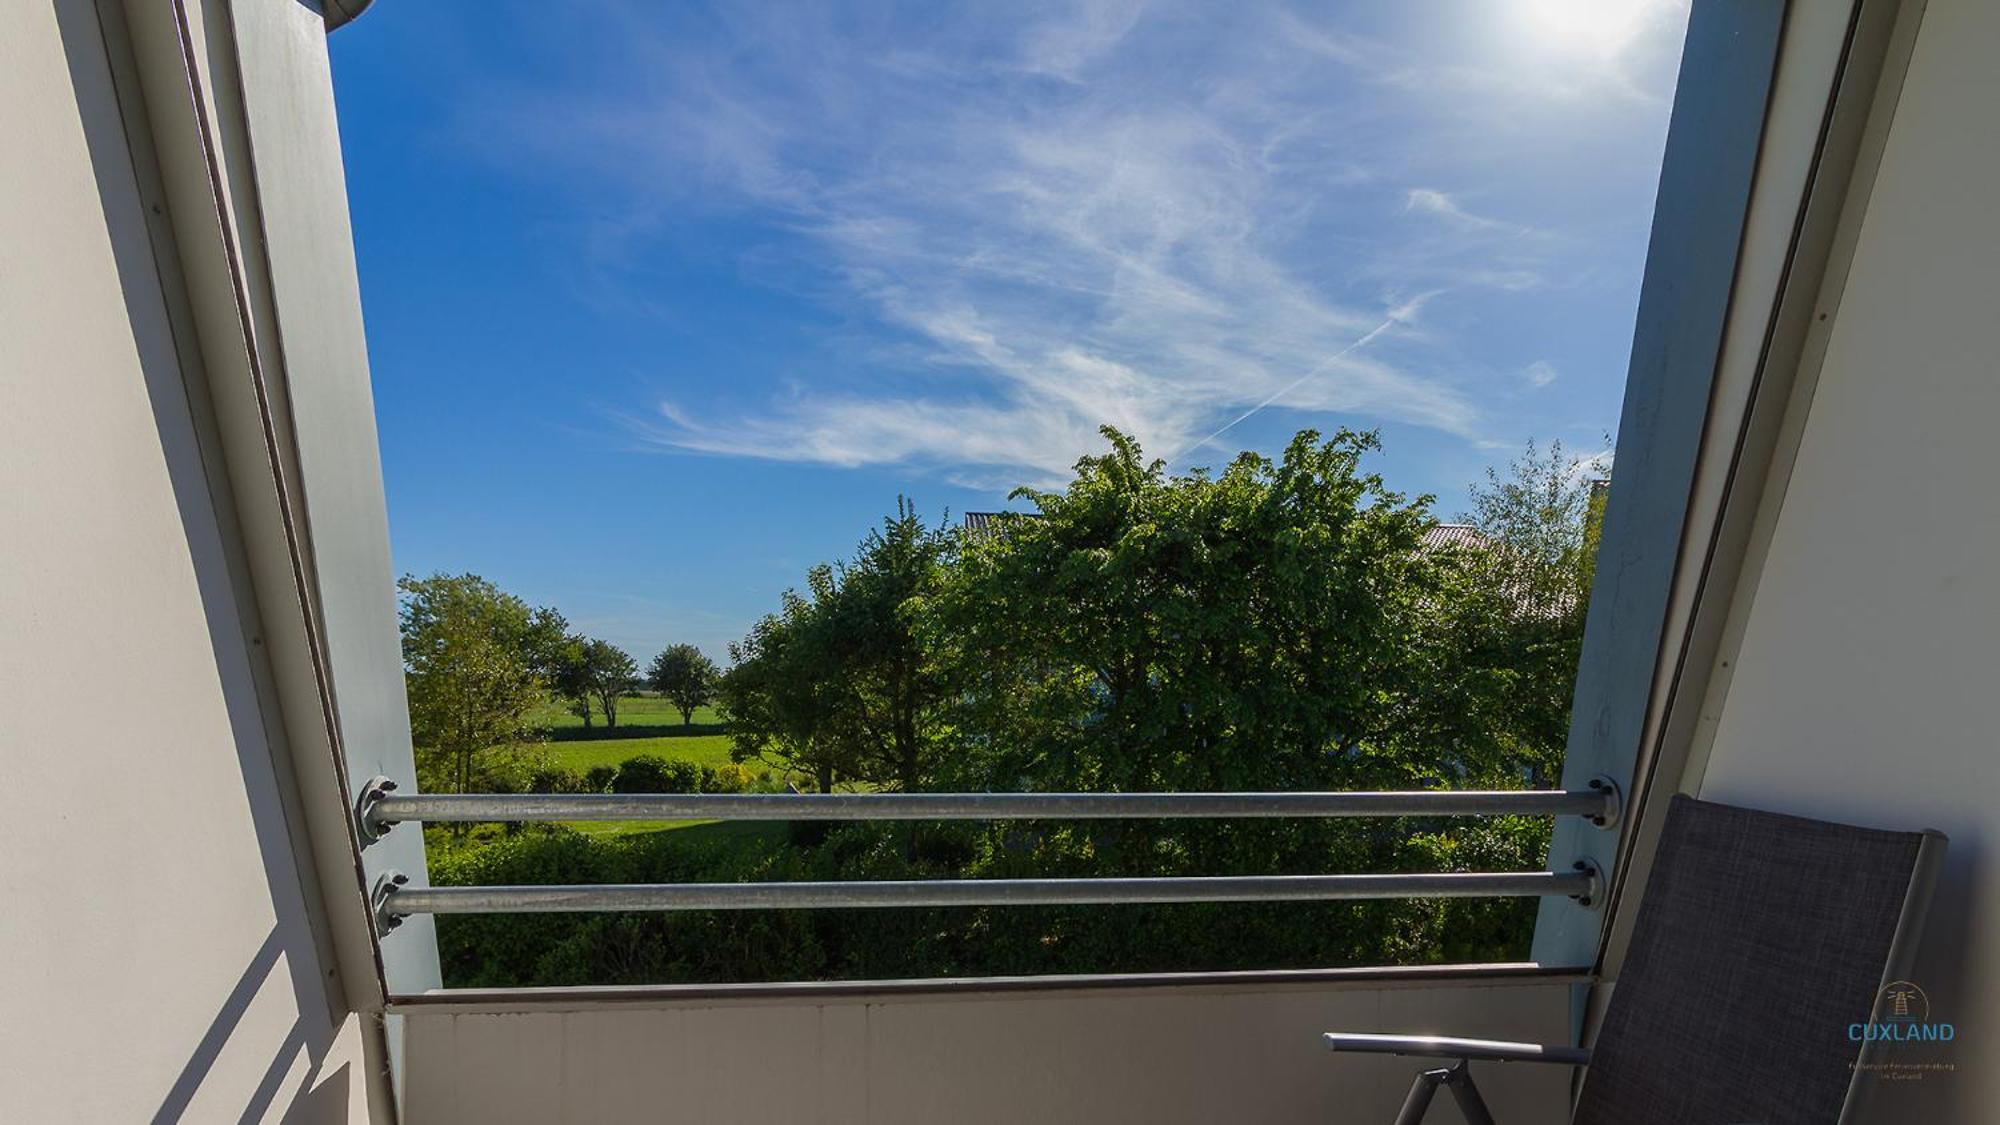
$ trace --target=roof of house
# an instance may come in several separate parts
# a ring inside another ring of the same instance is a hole
[[[1425,532],[1420,542],[1420,549],[1433,550],[1448,547],[1467,547],[1482,548],[1490,545],[1490,539],[1471,524],[1440,523]]]
[[[993,511],[966,511],[962,517],[962,526],[966,531],[975,535],[986,535],[998,532],[1009,519],[1041,519],[1040,513]]]

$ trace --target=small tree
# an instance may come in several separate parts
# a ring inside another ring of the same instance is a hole
[[[570,713],[580,717],[586,730],[592,726],[592,703],[605,715],[607,727],[615,727],[619,700],[633,690],[637,683],[637,668],[631,657],[613,644],[571,633],[562,641],[550,685],[554,693],[564,700]]]
[[[1504,474],[1496,468],[1487,468],[1485,484],[1471,487],[1472,512],[1464,517],[1500,549],[1490,552],[1490,561],[1525,609],[1545,617],[1576,616],[1579,624],[1590,594],[1604,494],[1601,484],[1602,457],[1573,458],[1559,441],[1551,442],[1544,452],[1531,440],[1520,458],[1511,463]]]
[[[759,620],[743,640],[729,646],[734,664],[719,682],[719,699],[730,722],[731,757],[739,762],[752,758],[811,775],[819,792],[832,792],[837,782],[861,775],[861,754],[852,730],[851,688],[839,668],[836,626],[833,621],[835,582],[833,568],[823,565],[809,572],[806,595],[787,590],[780,612]]]
[[[913,629],[913,612],[942,589],[954,538],[942,527],[927,526],[907,499],[899,498],[896,511],[862,541],[852,562],[838,568],[837,619],[844,676],[852,685],[853,726],[864,741],[861,753],[871,781],[915,792],[930,778],[937,754],[938,711],[950,692],[924,639]]]
[[[423,579],[406,576],[399,581],[401,636],[413,740],[420,748],[443,758],[446,782],[461,793],[472,787],[477,757],[493,748],[517,744],[526,734],[529,713],[542,700],[543,684],[535,673],[534,652],[538,616],[527,604],[476,575],[436,575]]]
[[[632,657],[621,649],[607,642],[592,639],[582,641],[581,660],[590,694],[597,702],[605,717],[607,728],[616,728],[618,701],[633,691],[638,682],[638,668]]]
[[[1488,469],[1485,483],[1471,488],[1472,510],[1467,516],[1490,545],[1461,559],[1464,584],[1439,606],[1453,621],[1453,634],[1471,643],[1460,653],[1485,668],[1482,675],[1463,670],[1445,679],[1460,683],[1504,678],[1506,690],[1484,693],[1490,713],[1475,716],[1485,728],[1512,732],[1517,758],[1527,763],[1530,782],[1542,786],[1558,775],[1567,737],[1577,668],[1594,573],[1606,493],[1602,458],[1575,458],[1557,441],[1542,449],[1533,442],[1504,470]],[[1460,712],[1474,718],[1475,709],[1462,705]]]
[[[546,681],[551,692],[563,702],[568,712],[578,717],[587,731],[592,726],[591,687],[589,672],[584,659],[585,637],[565,632],[553,644]]]
[[[521,638],[522,655],[532,673],[545,684],[552,685],[570,654],[571,648],[577,639],[569,630],[569,623],[559,611],[545,607],[532,610]]]
[[[676,644],[659,653],[653,660],[648,670],[648,683],[682,713],[684,726],[691,725],[693,711],[713,700],[721,673],[715,662],[691,644]]]
[[[896,512],[862,540],[851,562],[816,567],[809,573],[806,594],[787,593],[782,611],[759,622],[746,639],[730,649],[738,665],[723,679],[722,694],[738,752],[811,773],[826,792],[836,776],[914,792],[926,783],[937,765],[938,712],[951,691],[912,624],[914,608],[941,588],[953,540],[943,528],[926,526],[907,499],[899,499]]]

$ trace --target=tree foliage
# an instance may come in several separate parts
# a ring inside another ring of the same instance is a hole
[[[713,701],[721,673],[717,665],[698,648],[690,644],[675,644],[655,656],[648,669],[647,682],[681,713],[684,725],[691,725],[694,710]]]
[[[1574,683],[1594,575],[1607,491],[1598,459],[1573,459],[1558,440],[1541,451],[1534,442],[1504,471],[1488,469],[1485,484],[1472,487],[1473,510],[1467,519],[1483,534],[1489,546],[1462,559],[1470,581],[1454,603],[1460,616],[1485,615],[1484,641],[1493,648],[1486,661],[1507,681],[1489,693],[1499,712],[1485,721],[1519,735],[1531,784],[1544,787],[1559,777],[1561,752],[1567,737]]]
[[[565,634],[556,648],[549,685],[554,694],[563,700],[571,713],[581,717],[586,730],[592,725],[593,703],[604,716],[608,728],[615,728],[619,701],[639,687],[638,668],[630,655],[610,643],[576,634]]]
[[[1300,432],[1278,459],[1244,453],[1217,472],[1171,473],[1128,436],[1107,429],[1108,451],[1081,460],[1065,488],[1015,494],[1034,508],[975,534],[926,525],[906,500],[842,562],[818,566],[737,644],[715,690],[740,761],[755,758],[810,776],[817,788],[983,791],[1320,790],[1548,786],[1559,772],[1603,498],[1557,445],[1528,454],[1472,491],[1477,543],[1439,547],[1429,498],[1395,494],[1363,462],[1380,447],[1374,434]],[[1132,971],[1520,958],[1536,912],[1531,899],[707,914],[440,921],[451,983],[535,984]],[[712,837],[676,832],[623,841],[583,840],[558,831],[455,857],[439,880],[489,883],[1081,877],[1535,869],[1546,861],[1546,819],[1298,820],[851,825],[806,834]]]
[[[838,649],[833,606],[836,588],[833,567],[822,565],[808,575],[805,592],[787,591],[782,597],[780,610],[757,621],[743,640],[731,645],[733,665],[719,683],[719,698],[731,730],[733,758],[739,762],[753,758],[812,777],[819,792],[833,792],[837,782],[861,775],[857,747],[847,728],[852,716],[844,698],[847,690],[835,667]]]
[[[936,765],[937,715],[947,683],[912,628],[914,616],[942,584],[953,539],[944,529],[928,527],[906,501],[898,509],[860,543],[852,560],[813,568],[802,591],[787,591],[779,611],[757,622],[743,641],[731,647],[734,666],[722,679],[719,692],[739,758],[754,757],[811,775],[823,793],[843,780],[908,790],[920,788]]]
[[[1573,458],[1560,441],[1551,442],[1544,451],[1533,440],[1505,472],[1489,466],[1483,483],[1471,487],[1473,511],[1465,518],[1499,549],[1489,553],[1485,562],[1506,584],[1525,611],[1546,617],[1580,619],[1590,598],[1605,491],[1600,458]]]
[[[632,693],[638,686],[638,668],[631,655],[614,645],[597,639],[584,639],[578,649],[581,678],[603,713],[608,728],[616,728],[618,704],[622,698]]]
[[[1426,498],[1409,501],[1359,469],[1361,457],[1377,445],[1372,435],[1301,433],[1278,463],[1246,453],[1217,475],[1170,476],[1125,435],[1107,430],[1112,452],[1080,461],[1075,481],[1063,492],[1024,492],[1041,516],[967,545],[966,557],[926,612],[926,633],[954,686],[953,760],[976,774],[960,784],[1122,790],[1321,788],[1389,768],[1381,751],[1393,745],[1410,751],[1394,759],[1404,782],[1415,780],[1436,757],[1415,733],[1437,646],[1425,626],[1448,577],[1418,546],[1431,523]]]
[[[526,735],[530,711],[543,699],[543,684],[536,673],[550,618],[477,576],[436,574],[422,579],[406,576],[399,581],[401,638],[413,740],[421,751],[440,759],[443,778],[459,792],[471,789],[479,759],[490,751],[518,744]]]

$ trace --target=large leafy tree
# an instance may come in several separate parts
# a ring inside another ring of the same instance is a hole
[[[861,776],[859,742],[854,736],[850,689],[838,667],[839,641],[835,604],[837,585],[833,568],[824,564],[809,572],[805,592],[786,591],[780,610],[757,621],[743,640],[731,645],[732,667],[721,677],[718,694],[732,734],[732,757],[739,761],[754,758],[810,776],[819,792],[833,792],[837,783]]]
[[[721,692],[739,752],[811,774],[824,791],[840,778],[909,791],[923,788],[936,764],[939,709],[950,688],[912,624],[924,603],[941,589],[954,539],[941,528],[927,526],[908,502],[899,500],[897,511],[863,539],[851,561],[814,568],[802,593],[787,593],[782,611],[763,620],[731,651],[736,665],[723,679]]]
[[[913,626],[913,618],[942,587],[954,539],[941,528],[927,526],[907,500],[899,499],[896,512],[862,541],[852,562],[837,568],[833,611],[838,659],[850,687],[843,701],[853,710],[848,727],[860,741],[856,752],[870,781],[911,792],[925,786],[936,763],[938,710],[947,690],[943,676]]]
[[[1110,452],[1080,460],[1074,481],[1061,492],[1021,491],[1039,513],[968,541],[943,590],[923,608],[923,634],[950,675],[949,709],[939,729],[952,788],[1103,791],[1370,789],[1440,784],[1457,774],[1452,747],[1436,743],[1424,723],[1430,674],[1446,662],[1430,622],[1452,574],[1420,546],[1431,525],[1427,499],[1395,495],[1360,464],[1377,440],[1367,433],[1299,434],[1278,461],[1246,453],[1217,473],[1170,474],[1123,433],[1107,430]],[[1215,874],[1397,869],[1407,834],[1391,823],[1270,822],[1121,824],[1053,830],[1026,849],[1009,845],[1003,828],[986,848],[1001,873]],[[1077,915],[1074,925],[1096,928],[1095,916]]]
[[[1418,546],[1431,523],[1426,499],[1406,500],[1360,469],[1361,456],[1377,446],[1373,435],[1300,433],[1279,462],[1245,453],[1218,474],[1170,475],[1129,437],[1107,429],[1111,452],[1079,461],[1076,480],[1063,492],[1022,492],[1040,513],[967,545],[966,558],[926,613],[927,634],[955,672],[953,732],[960,754],[989,784],[1129,790],[1316,787],[1377,779],[1384,747],[1403,743],[1427,653],[1425,622],[1446,576]]]
[[[439,759],[444,780],[460,792],[471,789],[480,757],[488,751],[519,743],[526,736],[529,714],[543,698],[543,683],[536,673],[550,619],[476,574],[435,574],[427,578],[403,577],[399,582],[401,635],[413,739],[422,751]]]
[[[693,644],[675,644],[657,654],[649,666],[647,683],[682,714],[684,726],[691,725],[694,710],[713,701],[721,673],[715,662]]]

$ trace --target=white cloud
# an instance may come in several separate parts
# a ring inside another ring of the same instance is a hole
[[[848,316],[894,327],[907,343],[866,378],[821,373],[763,402],[680,391],[632,424],[650,443],[694,452],[840,465],[912,464],[966,480],[1055,479],[1112,424],[1157,453],[1194,451],[1260,410],[1284,409],[1365,423],[1406,423],[1483,441],[1482,413],[1449,341],[1419,323],[1419,313],[1471,290],[1521,291],[1544,284],[1552,237],[1411,176],[1422,152],[1380,105],[1353,92],[1402,81],[1412,65],[1361,39],[1317,28],[1289,14],[1247,15],[1220,29],[1131,0],[1106,1],[937,17],[915,43],[896,28],[801,11],[733,10],[725,48],[635,40],[644,82],[527,109],[550,152],[628,177],[637,200],[609,256],[657,254],[643,234],[688,208],[737,211],[776,225],[809,256],[787,279]],[[1170,51],[1170,36],[1199,38],[1199,50]],[[1555,371],[1537,362],[1527,378],[1543,386]],[[1186,68],[1161,66],[1163,50]]]
[[[1522,374],[1530,386],[1538,389],[1548,386],[1557,380],[1558,372],[1554,366],[1545,360],[1538,360],[1529,364]]]
[[[1477,230],[1498,230],[1519,233],[1531,233],[1530,229],[1466,211],[1452,196],[1442,191],[1429,188],[1414,188],[1407,193],[1404,208],[1405,212],[1415,211],[1438,215],[1469,228]]]
[[[1109,53],[1131,30],[1146,7],[1145,0],[1082,0],[1069,11],[1030,25],[1025,34],[1021,60],[1022,69],[1052,75],[1074,81],[1091,62]]]

